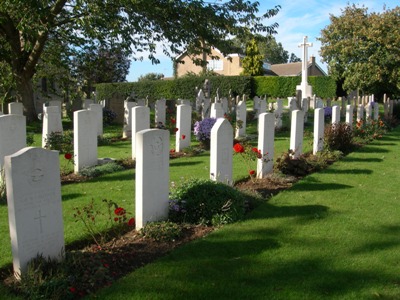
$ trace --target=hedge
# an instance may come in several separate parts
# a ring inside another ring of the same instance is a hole
[[[202,88],[206,78],[210,81],[211,87],[212,97],[215,97],[217,88],[219,89],[219,96],[228,96],[230,90],[233,96],[246,94],[247,95],[252,95],[252,78],[248,76],[222,76],[202,77],[192,76],[194,77],[189,77],[172,80],[165,80],[147,81],[124,83],[106,83],[96,85],[96,98],[100,100],[107,99],[124,99],[130,95],[133,90],[138,98],[144,98],[148,97],[150,102],[154,101],[161,98],[172,99],[181,99],[194,100],[196,95],[195,91],[195,87]]]
[[[211,85],[212,97],[215,97],[218,87],[220,96],[228,96],[230,91],[233,96],[246,94],[251,97],[256,95],[261,96],[266,95],[273,98],[281,97],[295,96],[296,88],[301,82],[301,77],[256,76],[258,77],[240,76],[222,76],[200,77],[194,76],[169,80],[146,81],[125,83],[112,83],[98,84],[96,87],[97,99],[101,100],[106,99],[125,99],[133,90],[139,99],[148,97],[150,102],[154,101],[161,98],[172,99],[179,99],[195,100],[195,87],[202,88],[205,78],[209,79]],[[313,88],[313,93],[322,98],[331,98],[335,97],[336,89],[336,83],[330,76],[310,76],[309,81]]]

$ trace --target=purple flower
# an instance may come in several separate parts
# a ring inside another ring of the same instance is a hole
[[[194,136],[195,134],[197,140],[200,141],[204,141],[211,138],[211,130],[216,121],[216,119],[214,118],[206,118],[201,121],[197,121],[194,126]]]
[[[327,117],[331,117],[332,115],[332,107],[324,107],[324,116]]]

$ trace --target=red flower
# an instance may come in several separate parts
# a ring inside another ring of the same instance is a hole
[[[250,170],[249,173],[250,175],[254,175],[255,174],[255,170]]]
[[[123,207],[119,207],[114,210],[115,215],[120,216],[124,215],[126,213],[125,209],[121,208]]]
[[[183,141],[186,137],[186,135],[182,134],[181,138],[182,138]]]
[[[115,217],[114,220],[116,222],[120,219],[117,217]]]
[[[106,268],[109,268],[109,264],[104,264],[102,265]]]
[[[171,118],[171,123],[174,124],[176,123],[176,120],[173,118]]]
[[[69,290],[71,293],[76,293],[76,291],[77,291],[75,287],[70,287]]]
[[[72,154],[70,153],[65,153],[64,158],[68,160],[71,160],[72,158]]]
[[[135,218],[130,218],[127,224],[129,225],[127,226],[135,226]]]
[[[238,143],[234,145],[233,148],[236,153],[243,153],[245,150],[243,146],[239,143]]]
[[[176,132],[180,129],[177,128],[175,128],[174,131]]]
[[[175,153],[175,149],[170,149],[170,153]]]

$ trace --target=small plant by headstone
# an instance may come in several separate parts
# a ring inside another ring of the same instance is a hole
[[[100,249],[108,242],[112,239],[116,240],[121,237],[124,232],[128,229],[135,226],[135,218],[128,218],[129,213],[122,207],[121,207],[115,202],[111,200],[103,199],[102,202],[106,207],[106,212],[98,208],[98,204],[92,199],[88,204],[82,207],[75,207],[73,216],[74,216],[76,222],[82,222],[86,231],[86,232],[93,240]]]
[[[140,232],[145,238],[149,238],[158,241],[174,241],[181,236],[182,232],[182,228],[179,224],[169,221],[163,221],[159,222],[150,222],[145,225],[140,231]]]
[[[170,195],[169,210],[169,219],[174,222],[195,224],[214,225],[216,226],[237,221],[244,216],[247,199],[241,192],[225,184],[209,180],[193,179],[184,180],[172,187]]]

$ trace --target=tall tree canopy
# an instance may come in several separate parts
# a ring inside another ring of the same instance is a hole
[[[330,15],[330,25],[323,29],[320,40],[321,42],[321,50],[320,54],[324,61],[328,63],[331,75],[336,77],[337,80],[343,82],[343,86],[347,91],[351,90],[360,89],[367,93],[373,93],[380,94],[384,92],[391,94],[398,92],[400,85],[400,49],[399,45],[400,35],[400,6],[390,10],[385,10],[381,13],[368,13],[368,8],[351,5],[342,10],[342,14],[338,17]]]
[[[69,52],[91,43],[110,44],[118,44],[131,54],[138,56],[143,51],[149,51],[149,58],[155,63],[156,42],[163,42],[163,53],[173,56],[179,54],[185,46],[193,53],[203,53],[209,51],[210,46],[216,46],[224,53],[228,53],[232,45],[225,39],[230,36],[240,36],[248,32],[263,32],[274,33],[277,23],[268,26],[262,23],[264,19],[274,15],[279,11],[279,5],[258,16],[259,3],[243,0],[216,1],[208,2],[201,0],[71,0],[47,0],[37,1],[15,0],[1,0],[0,5],[0,59],[9,65],[16,83],[16,89],[21,102],[23,102],[28,120],[35,118],[35,113],[31,80],[36,71],[38,62],[44,52],[57,48],[64,57],[69,56]]]

